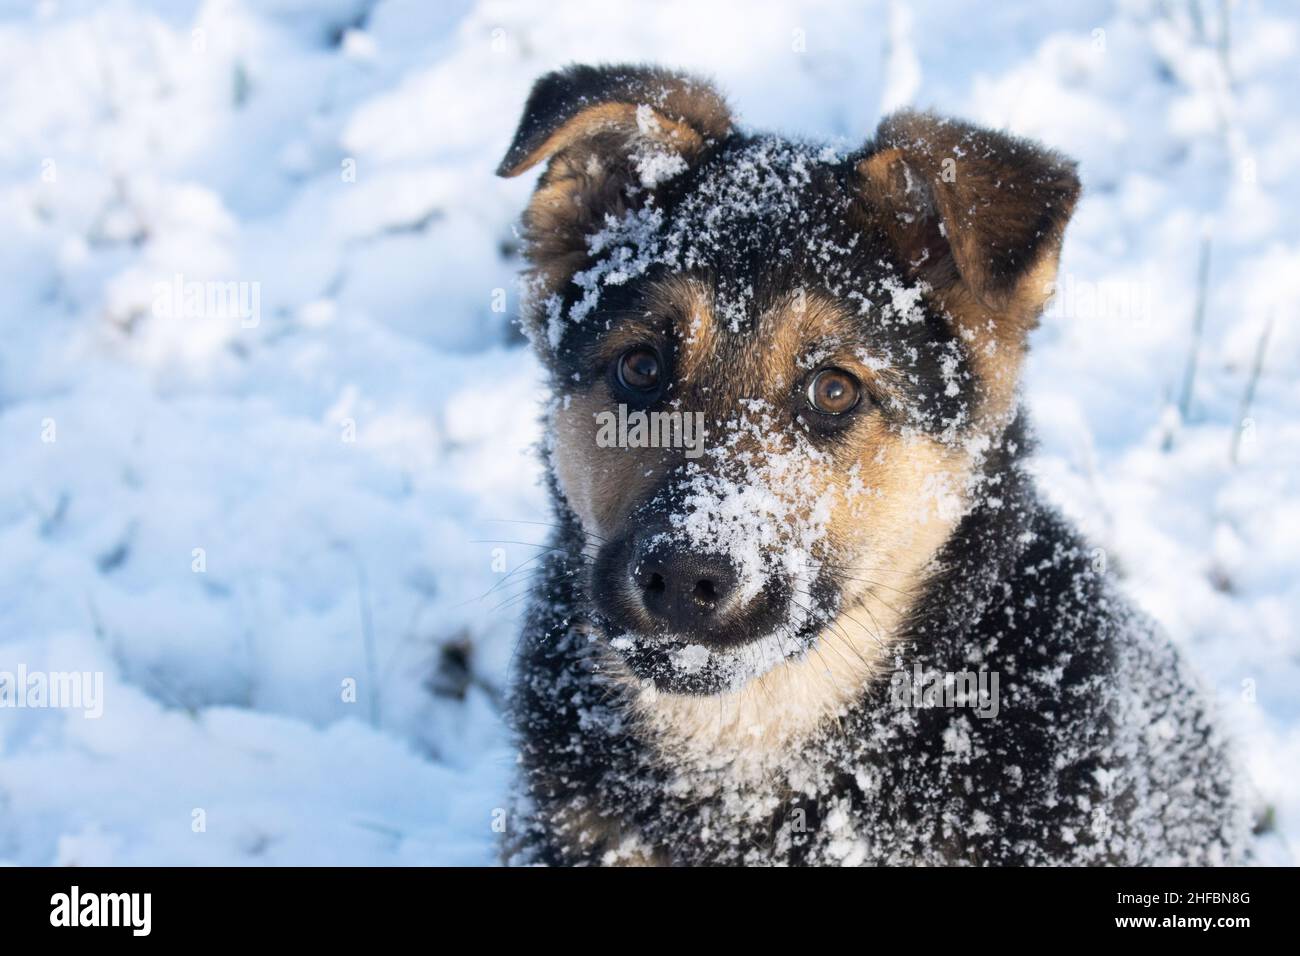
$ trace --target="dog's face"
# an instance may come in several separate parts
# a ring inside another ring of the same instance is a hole
[[[508,176],[549,160],[525,217],[533,291],[527,327],[553,378],[550,457],[561,493],[588,537],[590,597],[598,630],[637,675],[670,692],[716,693],[807,652],[850,620],[877,640],[881,628],[872,609],[902,605],[937,551],[988,480],[981,465],[1014,411],[1016,378],[1025,338],[1051,290],[1061,235],[1079,188],[1069,163],[1019,140],[921,114],[887,119],[869,146],[852,153],[735,132],[719,95],[700,81],[645,68],[570,68],[539,80],[501,173]],[[850,641],[835,653],[863,651]]]

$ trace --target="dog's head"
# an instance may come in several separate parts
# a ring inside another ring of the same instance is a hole
[[[645,67],[572,67],[537,82],[499,174],[510,177],[547,162],[524,218],[532,292],[524,323],[554,383],[549,452],[561,494],[590,541],[590,592],[600,630],[636,673],[669,691],[716,692],[814,648],[819,635],[853,620],[875,638],[873,609],[898,608],[989,477],[981,465],[1015,411],[1016,379],[1027,336],[1051,291],[1062,234],[1080,188],[1070,163],[1023,140],[925,114],[903,113],[886,119],[866,147],[850,152],[734,130],[727,105],[709,84],[690,77]]]

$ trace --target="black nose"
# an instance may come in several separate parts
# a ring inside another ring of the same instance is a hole
[[[654,547],[643,552],[634,559],[632,580],[640,592],[643,605],[648,614],[675,632],[690,632],[720,621],[729,609],[737,586],[738,576],[731,562],[721,556],[683,552]]]

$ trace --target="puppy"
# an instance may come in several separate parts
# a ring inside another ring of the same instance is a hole
[[[646,66],[574,66],[538,80],[498,174],[509,177],[546,164],[523,218],[529,265],[524,327],[551,377],[544,453],[557,522],[521,641],[511,709],[522,769],[505,853],[510,862],[557,864],[1206,864],[1240,860],[1246,834],[1228,755],[1197,686],[1168,642],[1128,606],[1104,573],[1104,562],[1037,493],[1023,463],[1029,446],[1016,388],[1027,340],[1052,290],[1064,230],[1081,190],[1072,162],[1028,141],[924,113],[891,115],[864,147],[850,151],[737,130],[725,101],[706,81]]]

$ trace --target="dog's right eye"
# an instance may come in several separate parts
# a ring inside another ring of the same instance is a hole
[[[661,362],[658,353],[653,349],[643,346],[638,346],[623,353],[618,360],[616,367],[617,378],[620,385],[631,392],[646,393],[654,390],[659,386]]]
[[[809,383],[806,396],[808,405],[821,414],[831,416],[838,416],[846,414],[856,408],[861,398],[861,388],[857,379],[850,373],[842,369],[831,367],[822,370],[815,375]]]

